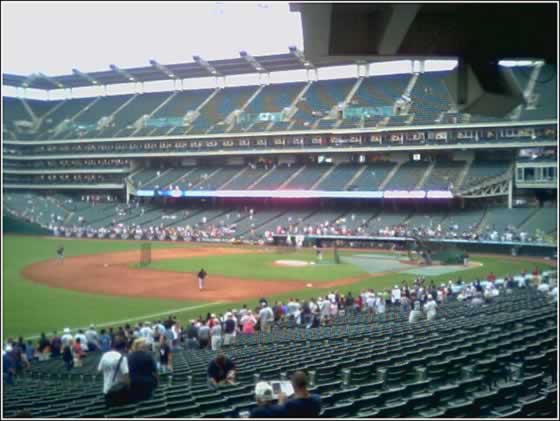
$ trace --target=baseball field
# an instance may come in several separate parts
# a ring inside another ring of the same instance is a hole
[[[546,269],[552,267],[553,262],[537,259],[484,255],[471,255],[472,264],[468,267],[456,266],[427,268],[407,262],[406,256],[368,250],[340,250],[341,264],[335,264],[332,250],[325,250],[323,260],[318,260],[313,249],[305,249],[300,251],[262,247],[163,242],[152,242],[152,263],[147,266],[139,267],[141,241],[86,240],[4,235],[3,240],[3,337],[16,336],[33,337],[42,332],[60,331],[63,327],[78,328],[94,323],[99,327],[160,318],[173,314],[183,321],[211,312],[217,313],[246,304],[252,308],[261,297],[283,301],[291,297],[307,298],[320,296],[335,288],[345,295],[349,291],[355,294],[364,288],[386,288],[422,274],[437,284],[459,277],[466,281],[483,278],[492,271],[497,277],[535,268]],[[203,291],[198,290],[196,274],[203,267],[208,274]],[[61,244],[65,248],[65,259],[57,260],[56,251]]]

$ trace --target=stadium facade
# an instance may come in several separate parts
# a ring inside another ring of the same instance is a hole
[[[263,241],[283,241],[288,235],[305,235],[308,239],[353,240],[362,244],[398,243],[418,235],[430,241],[488,245],[496,249],[550,255],[555,251],[557,210],[557,91],[556,68],[539,62],[511,70],[527,102],[502,118],[462,114],[452,102],[444,82],[450,71],[367,76],[367,63],[356,64],[360,76],[353,78],[225,87],[45,101],[3,96],[3,171],[5,212],[43,226],[58,235],[87,237]],[[55,77],[4,75],[4,85],[45,90],[133,82],[207,77],[226,78],[231,75],[301,69],[312,70],[332,63],[310,63],[294,51],[288,54],[207,62],[197,57],[194,63],[165,65],[153,62],[150,67],[85,74],[76,70],[72,75]]]

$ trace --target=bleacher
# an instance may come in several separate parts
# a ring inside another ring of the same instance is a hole
[[[403,164],[393,176],[385,187],[386,190],[414,190],[430,164],[428,162],[420,161],[408,161]]]
[[[511,166],[511,162],[507,161],[489,161],[477,160],[472,162],[467,174],[460,187],[463,189],[474,186],[502,175],[506,173]]]
[[[251,338],[240,337],[235,345],[225,348],[228,355],[236,361],[239,384],[210,390],[206,384],[206,367],[214,352],[207,350],[174,352],[172,377],[165,375],[151,400],[112,409],[105,409],[101,392],[102,380],[95,370],[100,354],[87,356],[83,367],[66,374],[61,360],[34,363],[28,376],[16,379],[15,386],[4,388],[4,416],[13,416],[25,409],[35,417],[192,417],[238,417],[255,406],[254,384],[257,379],[277,379],[298,370],[306,370],[311,380],[310,391],[321,395],[323,417],[447,417],[462,416],[478,418],[525,417],[553,417],[557,411],[556,345],[557,339],[556,308],[537,290],[529,288],[513,290],[512,294],[500,294],[492,304],[475,309],[456,300],[439,307],[437,320],[410,324],[391,306],[384,315],[350,314],[337,318],[333,326],[308,329],[282,324],[268,334],[258,333]]]
[[[459,176],[464,169],[466,163],[463,161],[437,161],[423,186],[423,190],[448,190],[451,185],[456,186],[456,182]]]

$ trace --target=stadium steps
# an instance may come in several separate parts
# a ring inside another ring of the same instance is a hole
[[[152,110],[149,114],[141,116],[139,120],[143,120],[151,118],[154,114],[162,108],[168,103],[176,96],[178,92],[176,91],[175,91],[161,102],[156,108]],[[130,137],[134,137],[137,133],[145,127],[142,123],[130,136]]]
[[[197,183],[193,184],[192,188],[195,188],[200,185],[204,183],[206,183],[207,180],[208,179],[214,176],[221,171],[221,168],[218,168],[209,174],[208,175],[207,179],[204,179],[201,178]]]
[[[34,124],[38,119],[38,117],[36,116],[31,108],[25,99],[26,98],[20,98],[20,100],[22,104],[29,116],[32,122],[33,120]]]
[[[333,165],[313,184],[309,190],[315,190],[326,178],[330,176],[330,174],[339,166],[337,165]]]
[[[65,219],[64,218],[63,225],[69,224],[68,223],[72,218],[75,214],[75,212],[70,212]]]
[[[478,224],[475,231],[476,234],[480,234],[483,229],[487,224],[490,214],[490,213],[488,208],[484,210],[484,214],[482,218]]]
[[[518,226],[517,228],[521,230],[523,227],[527,225],[538,215],[540,208],[535,208]]]
[[[102,98],[100,97],[96,97],[93,101],[89,102],[86,106],[82,108],[76,113],[69,118],[67,119],[62,120],[54,129],[54,131],[53,136],[56,137],[66,130],[65,127],[67,125],[67,121],[71,123],[72,122],[78,117],[90,108],[97,102]]]
[[[354,185],[354,184],[364,172],[367,168],[367,166],[365,165],[363,165],[348,182],[344,187],[343,191],[344,190],[347,190],[350,186]]]
[[[226,187],[232,182],[238,178],[244,175],[248,168],[249,167],[245,167],[242,169],[236,174],[228,180],[225,183],[218,187],[217,188],[216,190],[226,190]]]
[[[279,185],[277,189],[280,190],[284,189],[290,182],[296,178],[299,174],[305,170],[306,166],[305,165],[301,167],[289,177],[280,185]]]
[[[266,86],[265,84],[261,84],[257,89],[242,106],[239,110],[241,114],[245,112],[246,109],[253,101],[262,91]],[[226,119],[226,121],[231,121],[229,125],[225,131],[225,133],[227,133],[231,132],[236,125],[235,116],[235,110],[234,109]]]
[[[111,114],[108,117],[108,124],[109,124],[114,121],[115,116],[123,110],[138,97],[139,94],[135,93],[124,103],[119,107]],[[105,126],[104,130],[107,128]],[[102,131],[101,134],[103,133]]]
[[[459,190],[461,187],[466,177],[470,170],[471,165],[474,160],[469,160],[460,174],[457,179],[456,182],[455,190]]]
[[[365,77],[364,76],[360,76],[356,81],[354,85],[348,93],[343,103],[343,107],[346,108],[352,101],[357,91],[358,91],[365,79]]]
[[[276,167],[274,167],[264,173],[261,177],[257,178],[254,182],[247,187],[246,190],[250,190],[254,188],[253,187],[260,183],[263,179],[267,177],[273,172],[276,170]]]
[[[410,98],[410,95],[419,77],[419,73],[417,72],[415,72],[409,82],[402,96]]]
[[[394,167],[387,175],[387,176],[379,186],[379,190],[384,190],[394,176],[399,170],[404,163],[404,161],[397,163]]]
[[[195,113],[196,117],[191,120],[190,123],[189,128],[185,131],[185,135],[189,133],[193,128],[194,126],[193,124],[198,118],[201,114],[201,112],[208,103],[213,100],[213,98],[223,89],[219,87],[217,87],[199,106],[195,109]],[[186,117],[188,115],[185,115],[185,119]]]
[[[424,185],[428,179],[433,170],[435,166],[435,161],[432,161],[420,179],[420,180],[416,186],[415,185],[415,190],[421,190]]]
[[[290,109],[287,116],[284,117],[288,120],[291,120],[293,116],[298,112],[297,104],[301,99],[310,88],[314,81],[308,81],[306,84],[294,99],[288,108]],[[273,126],[275,121],[273,121],[266,127],[266,131],[269,131]],[[296,122],[294,119],[291,124],[287,127],[289,131]]]

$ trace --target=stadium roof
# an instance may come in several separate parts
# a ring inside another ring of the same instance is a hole
[[[215,77],[256,73],[267,73],[292,70],[303,70],[324,67],[397,60],[403,58],[372,57],[364,59],[352,57],[324,57],[311,62],[306,59],[303,53],[294,47],[290,47],[289,53],[263,56],[252,56],[244,51],[240,52],[240,58],[206,61],[197,55],[193,57],[194,62],[175,64],[163,65],[154,60],[150,60],[150,66],[122,69],[112,64],[109,71],[83,72],[74,68],[72,74],[56,76],[48,76],[41,73],[35,73],[29,76],[10,74],[3,74],[3,85],[47,90],[54,89],[73,88],[136,82],[142,82],[209,77]]]

